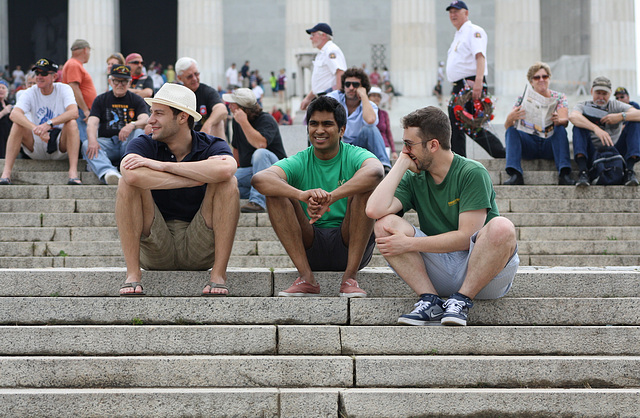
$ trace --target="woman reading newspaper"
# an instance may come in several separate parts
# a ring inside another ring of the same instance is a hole
[[[512,111],[508,114],[505,122],[506,134],[506,171],[511,177],[503,183],[507,185],[524,185],[523,172],[521,165],[521,159],[543,159],[554,160],[558,173],[558,185],[574,185],[575,181],[571,177],[571,168],[569,147],[566,129],[568,122],[568,102],[565,94],[549,89],[551,74],[550,68],[547,64],[539,62],[531,66],[527,73],[528,84],[523,95],[518,98]]]

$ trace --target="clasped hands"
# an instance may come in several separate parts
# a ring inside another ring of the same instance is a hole
[[[305,202],[307,205],[307,213],[310,219],[308,223],[313,224],[322,217],[324,213],[330,211],[330,206],[333,202],[331,193],[319,188],[317,189],[311,189],[303,192],[299,200]]]

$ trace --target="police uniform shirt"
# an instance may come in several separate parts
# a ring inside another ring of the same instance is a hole
[[[313,62],[313,69],[311,81],[312,91],[315,95],[324,92],[330,89],[335,85],[335,75],[338,69],[345,71],[347,67],[345,57],[341,50],[333,41],[328,40],[317,55]]]
[[[446,70],[447,77],[450,82],[454,82],[471,76],[475,76],[477,68],[476,57],[476,53],[481,53],[485,58],[484,76],[488,75],[488,69],[486,57],[487,45],[487,36],[485,31],[479,26],[472,24],[471,21],[466,21],[455,34],[454,39],[448,51],[447,65]]]

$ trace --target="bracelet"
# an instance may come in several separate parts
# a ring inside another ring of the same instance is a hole
[[[625,122],[626,122],[626,112],[622,112],[622,121]]]

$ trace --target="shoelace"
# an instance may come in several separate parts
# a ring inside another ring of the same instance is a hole
[[[465,302],[454,299],[449,299],[444,303],[443,307],[444,307],[446,311],[452,311],[457,314],[459,314],[466,305],[466,303]]]
[[[411,313],[413,314],[416,313],[420,313],[424,310],[428,309],[430,307],[431,303],[431,302],[426,301],[422,300],[419,300],[418,302],[414,304],[415,308]]]

